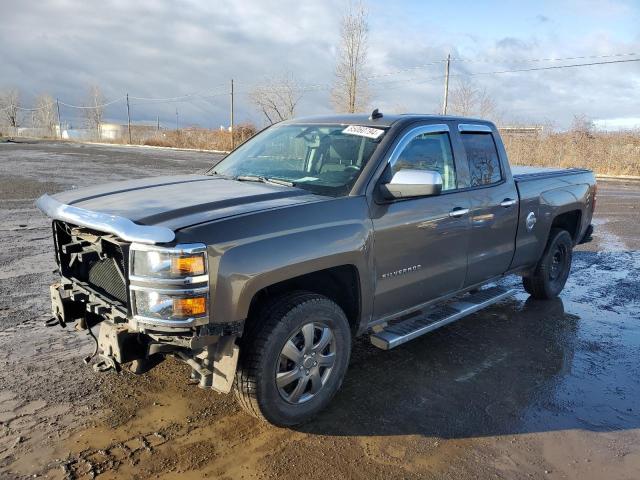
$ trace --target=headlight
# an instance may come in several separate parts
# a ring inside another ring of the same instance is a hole
[[[133,309],[136,315],[145,319],[153,319],[169,321],[181,321],[198,318],[206,317],[208,309],[208,294],[206,289],[202,289],[185,294],[185,292],[175,291],[141,290],[135,289],[131,292],[134,303]]]
[[[194,252],[192,248],[188,250],[170,249],[165,250],[145,248],[144,250],[132,250],[132,275],[142,277],[164,279],[172,279],[198,276],[206,274],[206,251],[196,251]]]
[[[135,320],[142,323],[174,327],[200,325],[208,323],[209,297],[206,246],[202,244],[185,244],[167,248],[147,245],[132,244],[130,248],[129,268],[130,272],[131,309]]]

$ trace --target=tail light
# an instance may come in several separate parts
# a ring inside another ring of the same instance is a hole
[[[593,190],[592,208],[592,212],[595,212],[597,196],[597,184],[595,184]]]

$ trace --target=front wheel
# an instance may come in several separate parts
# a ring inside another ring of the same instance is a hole
[[[281,298],[265,309],[254,321],[254,325],[242,342],[239,368],[236,377],[236,395],[243,408],[254,416],[279,426],[290,426],[302,423],[310,419],[327,406],[340,387],[349,362],[351,347],[351,336],[349,324],[343,310],[331,300],[321,295],[304,292],[297,292]]]
[[[548,242],[542,257],[539,261],[531,275],[523,277],[523,285],[525,289],[533,298],[540,299],[552,299],[557,297],[564,287],[569,275],[571,269],[573,241],[570,235],[566,230],[560,229],[553,229],[550,234]]]

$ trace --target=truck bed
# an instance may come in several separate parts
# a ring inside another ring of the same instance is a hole
[[[560,217],[565,218],[563,226],[571,232],[575,243],[579,243],[584,237],[591,222],[592,203],[595,193],[592,188],[595,182],[592,171],[576,168],[568,169],[520,166],[511,168],[520,199],[519,212],[520,219],[516,239],[516,247],[512,267],[534,266],[542,254],[554,219]],[[526,228],[526,219],[531,215],[535,216],[535,226],[530,230]]]
[[[520,182],[545,178],[549,178],[575,174],[590,173],[589,170],[578,168],[572,168],[568,169],[551,167],[517,166],[512,166],[511,168],[514,180]]]

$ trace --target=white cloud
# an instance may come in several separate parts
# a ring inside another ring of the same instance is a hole
[[[238,119],[260,121],[246,99],[247,90],[265,77],[293,72],[303,84],[332,83],[340,17],[345,4],[342,0],[317,2],[246,0],[238,2],[181,1],[173,2],[106,0],[99,4],[74,0],[30,2],[24,1],[2,9],[4,17],[0,29],[1,87],[19,86],[27,103],[44,90],[71,103],[81,103],[88,83],[100,84],[109,99],[129,94],[141,97],[170,97],[201,91],[205,96],[174,104],[131,102],[134,119],[154,119],[157,114],[168,124],[174,123],[176,107],[180,112],[181,121],[215,127],[228,121],[228,79],[236,79]],[[553,64],[516,62],[523,59],[607,54],[640,51],[640,35],[628,38],[606,24],[569,31],[555,16],[571,11],[592,15],[601,10],[583,0],[570,0],[553,15],[548,12],[530,16],[531,30],[498,35],[482,24],[460,33],[456,17],[448,24],[435,24],[422,3],[408,5],[371,3],[370,73],[380,75],[372,83],[372,104],[385,111],[401,109],[416,112],[436,112],[442,101],[442,64],[385,76],[385,72],[393,72],[444,58],[447,53],[477,61],[465,63],[454,61],[452,83],[457,75]],[[578,112],[594,118],[624,118],[637,116],[637,94],[640,83],[640,62],[549,71],[475,76],[471,78],[492,95],[506,118],[537,123],[550,120],[559,125],[567,125]],[[300,104],[300,115],[329,112],[329,91],[325,89],[309,92]],[[628,2],[617,2],[607,17],[639,14]],[[114,119],[124,119],[124,104],[116,104],[106,112]],[[65,108],[63,115],[70,116],[75,112]]]
[[[593,121],[597,129],[610,131],[613,130],[640,130],[640,117],[625,117],[623,118],[612,118],[596,119]]]

